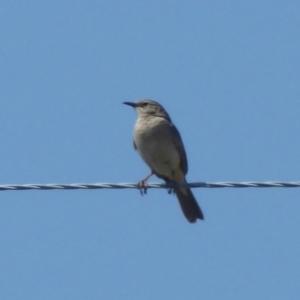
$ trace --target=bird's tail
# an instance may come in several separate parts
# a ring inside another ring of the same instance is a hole
[[[174,191],[179,201],[183,213],[189,222],[192,223],[196,222],[197,219],[204,220],[204,216],[202,211],[195,198],[190,188],[182,188],[176,187],[175,186]]]

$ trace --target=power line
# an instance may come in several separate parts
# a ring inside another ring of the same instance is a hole
[[[121,183],[117,184],[111,183],[96,183],[92,184],[82,183],[76,184],[30,184],[18,185],[12,184],[4,185],[0,185],[0,191],[6,191],[29,190],[64,190],[87,189],[137,189],[138,187],[136,183]],[[278,182],[271,181],[267,182],[199,182],[182,184],[178,185],[183,187],[198,188],[275,188],[273,187],[282,188],[293,188],[300,187],[300,181],[290,182]],[[168,185],[160,183],[149,183],[147,188],[171,188],[175,185]]]

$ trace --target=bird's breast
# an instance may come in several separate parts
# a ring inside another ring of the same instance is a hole
[[[138,119],[138,120],[135,126],[134,135],[134,139],[137,149],[139,153],[143,159],[153,171],[157,174],[170,178],[170,174],[178,169],[180,164],[180,157],[178,151],[175,146],[172,135],[171,134],[170,125],[168,121],[161,118],[149,118],[148,120],[144,120]]]

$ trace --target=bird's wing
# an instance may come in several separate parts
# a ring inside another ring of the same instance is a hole
[[[133,141],[133,146],[136,151],[137,149],[137,147],[134,140]]]
[[[171,132],[173,137],[173,141],[175,146],[179,153],[180,159],[180,164],[181,168],[185,175],[187,174],[188,170],[188,163],[186,154],[184,146],[179,132],[175,125],[171,123]]]

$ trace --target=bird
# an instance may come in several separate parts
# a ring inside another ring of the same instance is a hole
[[[180,184],[186,183],[186,175],[188,171],[188,163],[185,149],[179,131],[173,123],[169,115],[162,105],[155,101],[147,99],[143,99],[135,102],[123,102],[123,104],[133,107],[136,110],[138,117],[134,127],[134,138],[133,145],[144,161],[149,166],[151,173],[145,178],[138,183],[138,188],[147,190],[147,181],[153,174],[159,178],[164,180],[167,184],[174,184],[173,190],[176,195],[183,213],[187,220],[191,223],[195,223],[197,219],[204,220],[204,215],[193,194],[189,187],[180,187]]]

